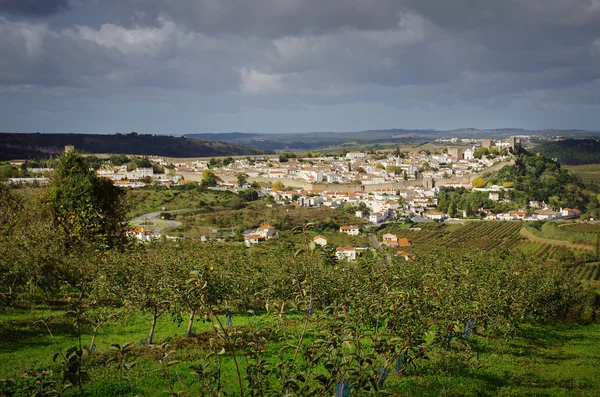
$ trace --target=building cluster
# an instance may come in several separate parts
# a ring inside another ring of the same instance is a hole
[[[343,208],[356,207],[355,216],[374,224],[380,223],[394,217],[423,213],[428,208],[437,205],[436,193],[440,190],[434,187],[428,188],[421,186],[410,186],[405,188],[393,189],[383,189],[370,192],[354,192],[322,191],[288,188],[284,190],[274,190],[270,188],[264,188],[265,192],[271,196],[278,203],[293,202],[299,206],[305,207],[324,206],[332,208]]]
[[[226,166],[212,170],[226,184],[237,185],[237,174],[244,173],[249,177],[275,181],[284,179],[313,184],[318,183],[374,185],[393,183],[424,178],[438,179],[469,176],[506,159],[502,157],[486,158],[474,158],[475,146],[469,148],[449,147],[446,153],[429,153],[425,151],[409,154],[405,157],[396,156],[393,152],[386,156],[369,154],[364,152],[352,152],[338,158],[328,157],[296,160],[291,158],[282,163],[277,159],[262,158],[234,160]],[[179,171],[195,172],[200,173],[209,167],[207,163],[195,162],[189,166],[176,169]]]
[[[136,188],[153,183],[169,186],[173,184],[177,184],[182,180],[181,175],[160,173],[155,173],[153,167],[137,168],[133,170],[128,170],[126,165],[116,166],[105,165],[96,171],[96,174],[100,177],[112,180],[116,186]]]

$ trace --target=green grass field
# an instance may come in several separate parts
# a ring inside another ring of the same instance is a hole
[[[204,190],[197,189],[187,190],[174,188],[169,190],[139,189],[128,189],[126,199],[130,206],[128,216],[132,218],[151,212],[161,211],[163,207],[167,210],[198,208],[202,206],[222,205],[226,205],[230,204],[233,197],[237,197],[235,193],[226,191]]]
[[[600,325],[572,325],[564,323],[550,322],[545,324],[531,323],[521,326],[514,337],[476,337],[474,349],[477,353],[470,360],[458,359],[461,354],[452,350],[439,349],[431,351],[429,360],[421,360],[417,366],[409,366],[403,376],[390,376],[384,388],[394,395],[405,396],[505,396],[528,395],[551,396],[597,396],[600,392]],[[12,391],[33,381],[25,375],[48,369],[58,370],[57,364],[52,362],[53,342],[42,326],[33,324],[37,318],[54,315],[53,330],[59,347],[64,350],[77,343],[70,320],[64,317],[64,310],[42,307],[35,310],[11,309],[0,314],[0,379],[11,379],[0,383],[0,396],[10,396]],[[97,352],[89,358],[88,364],[91,380],[84,390],[90,396],[113,396],[119,391],[119,377],[116,367],[104,364],[109,357],[109,346],[114,343],[135,342],[132,359],[138,364],[126,374],[125,381],[123,395],[160,396],[168,387],[159,363],[160,354],[138,343],[147,336],[149,316],[138,313],[112,322],[100,329],[97,339]],[[184,337],[182,328],[168,316],[159,319],[155,337],[158,342],[169,339],[174,350],[169,359],[179,361],[168,368],[168,377],[174,381],[181,379],[181,384],[190,385],[195,379],[190,367],[207,362],[207,341],[211,333],[211,324],[201,321],[196,321],[197,337]],[[225,391],[235,394],[237,382],[231,354],[227,353],[222,356]],[[234,328],[268,320],[260,316],[253,317],[235,316],[233,320]],[[300,326],[301,316],[291,315],[287,321],[287,327],[291,332]],[[275,342],[267,353],[267,360],[276,360],[281,344]],[[89,343],[89,335],[86,331],[82,338],[84,343]],[[185,390],[179,383],[174,389]],[[305,343],[311,343],[310,333]],[[74,390],[66,395],[75,395]],[[242,363],[242,374],[246,364]]]
[[[574,166],[568,165],[562,166],[571,172],[572,172],[580,176],[584,181],[589,182],[600,183],[600,164],[589,164],[585,165],[580,165]]]

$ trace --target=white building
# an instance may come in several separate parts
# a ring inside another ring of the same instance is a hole
[[[318,245],[323,246],[327,245],[327,240],[325,236],[320,235],[313,238],[313,242]]]
[[[353,247],[349,246],[343,247],[345,246],[341,246],[336,248],[336,257],[340,260],[344,259],[350,261],[355,261],[356,259],[356,249]]]
[[[349,235],[359,235],[360,233],[359,227],[354,225],[350,225],[348,226],[342,226],[340,227],[340,231]]]

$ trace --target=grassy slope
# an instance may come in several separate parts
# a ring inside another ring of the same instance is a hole
[[[197,208],[202,205],[209,204],[215,204],[220,205],[229,203],[235,194],[230,192],[210,190],[184,190],[176,189],[157,191],[150,189],[133,189],[127,191],[126,201],[130,204],[130,209],[128,215],[131,218],[144,214],[157,211],[161,211],[164,206],[166,210],[187,209]]]
[[[596,396],[600,391],[600,325],[579,326],[561,323],[525,324],[516,337],[508,339],[479,338],[479,361],[474,358],[470,361],[454,360],[451,352],[439,351],[432,353],[431,360],[421,360],[418,367],[410,367],[405,377],[391,376],[386,383],[387,389],[396,395],[417,396],[441,395],[448,396],[536,395],[553,396]],[[25,381],[17,377],[24,372],[52,367],[53,342],[42,328],[33,324],[35,318],[54,314],[56,318],[53,330],[62,349],[66,349],[76,343],[71,327],[61,311],[43,308],[34,312],[22,310],[11,310],[0,315],[0,378],[12,378],[21,384]],[[173,357],[182,361],[171,369],[172,374],[175,370],[187,382],[192,381],[189,366],[202,363],[206,354],[203,339],[182,338],[183,331],[169,316],[159,319],[156,335],[158,341],[174,336],[173,344],[177,350]],[[111,343],[136,342],[146,337],[150,318],[143,314],[136,314],[128,318],[119,320],[101,329],[97,338],[98,352],[105,353]],[[135,393],[142,395],[162,395],[167,386],[160,374],[158,363],[147,348],[137,345],[138,365],[131,373]],[[112,396],[118,386],[116,370],[104,365],[107,356],[98,353],[93,359],[91,369],[92,383],[85,387],[93,396]],[[232,392],[237,388],[230,356],[225,354],[223,371],[226,388]],[[197,332],[209,331],[210,324],[196,321]],[[248,321],[245,317],[234,317],[234,326],[240,326]],[[273,346],[271,359],[275,359],[276,346]],[[8,386],[0,384],[0,395]],[[83,342],[90,342],[87,333]]]
[[[600,183],[600,164],[588,164],[586,165],[582,165],[572,166],[568,165],[563,167],[572,172],[580,176],[584,181],[589,182]]]

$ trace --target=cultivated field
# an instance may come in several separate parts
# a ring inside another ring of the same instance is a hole
[[[562,167],[580,176],[584,181],[588,181],[598,183],[600,183],[600,164],[589,164],[585,165],[580,165],[574,166],[566,165]]]

